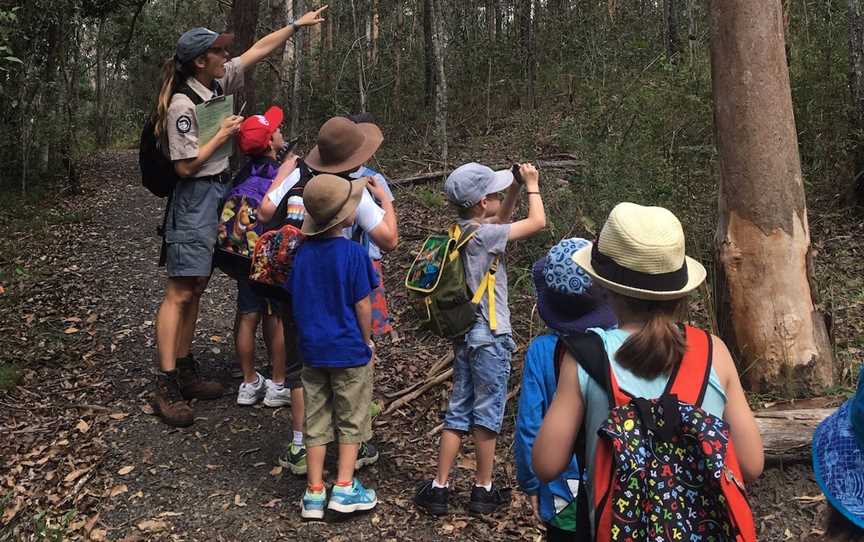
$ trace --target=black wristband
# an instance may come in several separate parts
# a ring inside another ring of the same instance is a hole
[[[529,195],[540,195],[542,194],[538,191],[527,191],[526,194]]]

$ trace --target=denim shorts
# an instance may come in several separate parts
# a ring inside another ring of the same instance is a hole
[[[496,434],[500,432],[505,410],[511,364],[511,358],[515,345],[510,334],[493,335],[487,322],[481,320],[469,331],[463,339],[454,345],[455,356],[453,374],[454,382],[444,423],[446,429],[467,433],[472,427],[478,426]]]

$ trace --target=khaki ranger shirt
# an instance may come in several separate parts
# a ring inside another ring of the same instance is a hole
[[[169,156],[172,161],[196,158],[199,152],[198,131],[198,126],[193,102],[185,95],[178,93],[172,96],[168,110],[166,128],[167,126]],[[225,77],[218,79],[225,95],[231,94],[244,85],[244,71],[240,58],[236,57],[225,63]],[[218,174],[226,170],[229,165],[229,159],[225,157],[217,160],[208,159],[192,177],[204,177]],[[206,87],[194,77],[189,77],[185,83],[205,101],[209,100],[214,97],[214,92]]]

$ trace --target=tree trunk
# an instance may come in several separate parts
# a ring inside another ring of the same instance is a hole
[[[435,92],[435,65],[433,27],[433,0],[422,0],[423,16],[424,42],[424,105],[428,107],[433,103]]]
[[[234,49],[239,54],[251,47],[255,41],[259,12],[259,0],[233,0],[231,15],[231,28],[235,35]],[[254,70],[248,70],[245,74],[244,86],[235,93],[234,99],[238,108],[242,103],[247,102],[246,111],[253,112],[258,111],[256,100],[256,88],[254,76]]]
[[[302,107],[302,83],[304,58],[303,31],[294,34],[292,38],[294,53],[294,67],[292,91],[290,132],[292,135],[300,133],[300,122]],[[294,14],[301,14],[306,12],[305,0],[294,0]]]
[[[279,75],[280,83],[279,88],[282,104],[291,111],[293,116],[293,108],[291,104],[293,93],[292,75],[295,61],[295,39],[290,39],[284,45],[280,64]],[[284,0],[284,23],[294,20],[294,11],[293,0]],[[296,135],[292,130],[291,135]],[[294,126],[293,121],[291,126]]]
[[[96,74],[95,78],[96,94],[96,106],[94,112],[94,131],[96,143],[99,148],[105,148],[108,144],[108,130],[107,128],[110,123],[106,122],[105,114],[107,107],[105,100],[106,73],[105,58],[105,26],[106,20],[104,16],[99,21],[96,42]]]
[[[430,4],[431,10],[430,17],[434,31],[432,32],[433,53],[435,69],[435,98],[434,102],[435,130],[439,145],[440,160],[447,168],[448,160],[447,122],[448,105],[447,84],[445,66],[445,46],[446,42],[441,0],[427,0]]]
[[[367,108],[367,102],[364,60],[366,53],[360,43],[366,43],[369,35],[367,33],[359,37],[357,58],[358,78],[358,88],[360,107],[360,112],[366,112]],[[357,15],[355,1],[351,0],[352,19],[354,30],[354,35],[359,35],[360,31],[357,25]]]
[[[519,48],[522,52],[523,58],[523,80],[527,95],[527,107],[532,110],[536,104],[535,93],[535,79],[536,79],[533,22],[534,17],[533,8],[533,0],[518,0],[517,9],[517,19],[519,23]]]
[[[807,214],[787,65],[785,59],[781,0],[712,0],[710,7],[712,24],[711,51],[715,126],[720,170],[716,295],[720,334],[737,355],[744,383],[756,391],[780,390],[785,393],[804,394],[833,383],[833,356],[825,319],[814,304],[815,285],[811,283],[812,261]]]
[[[852,153],[854,172],[853,176],[856,195],[859,203],[864,204],[864,0],[848,0],[849,48],[849,84],[852,106],[850,110],[850,140],[852,144]]]
[[[496,38],[495,0],[485,0],[485,17],[487,38],[490,44],[495,42]]]
[[[374,66],[377,65],[379,53],[379,39],[380,31],[379,8],[379,0],[371,0],[371,4],[370,25],[371,23],[370,36],[371,45],[370,52],[370,65]]]
[[[676,0],[663,0],[664,22],[664,44],[668,61],[674,63],[676,60],[676,54],[679,50],[678,33],[678,12],[676,4]]]

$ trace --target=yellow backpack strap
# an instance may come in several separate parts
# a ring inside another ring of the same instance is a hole
[[[454,224],[450,228],[449,232],[451,240],[457,241],[449,256],[449,261],[453,261],[460,256],[461,248],[467,244],[474,236],[476,232],[476,228],[472,231],[467,230],[462,230],[458,224]]]
[[[489,308],[489,317],[490,329],[494,332],[497,328],[497,319],[495,311],[495,276],[499,262],[499,260],[496,256],[491,265],[490,268],[481,280],[477,290],[471,302],[476,305],[480,303],[484,294],[488,294]]]

